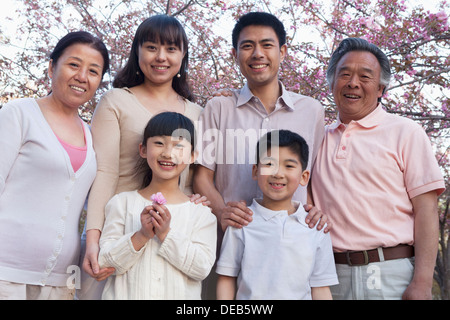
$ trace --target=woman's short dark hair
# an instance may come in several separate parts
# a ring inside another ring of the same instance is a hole
[[[391,73],[390,64],[388,57],[375,45],[363,39],[359,38],[346,38],[340,43],[338,47],[333,53],[329,62],[327,72],[327,80],[331,88],[334,81],[337,65],[342,57],[349,52],[354,51],[365,51],[370,53],[374,55],[378,61],[380,65],[381,70],[380,79],[380,84],[384,86],[383,94],[385,93],[389,85],[391,77]]]
[[[50,55],[50,59],[52,60],[55,65],[66,49],[71,46],[77,44],[84,44],[88,45],[99,52],[103,56],[104,64],[102,72],[102,77],[108,71],[110,67],[110,63],[109,54],[107,49],[104,43],[98,38],[94,36],[88,32],[82,31],[78,31],[76,32],[71,32],[59,40],[53,51]]]
[[[191,101],[194,101],[194,96],[191,91],[187,82],[188,64],[189,57],[188,50],[188,40],[182,24],[175,18],[167,15],[155,15],[143,21],[138,28],[135,35],[127,63],[117,74],[113,83],[113,87],[117,88],[128,87],[133,87],[141,84],[145,81],[145,76],[140,69],[138,56],[139,48],[147,41],[164,44],[171,44],[175,45],[185,52],[179,73],[180,77],[174,77],[172,84],[173,89],[181,96]]]
[[[254,25],[259,26],[267,26],[272,28],[275,32],[278,38],[279,43],[281,48],[286,42],[286,32],[283,24],[278,18],[271,14],[263,12],[250,12],[240,17],[234,27],[232,34],[232,40],[233,48],[237,50],[239,36],[241,32],[245,27]]]

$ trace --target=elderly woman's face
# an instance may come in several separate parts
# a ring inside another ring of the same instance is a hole
[[[353,120],[358,120],[363,118],[372,112],[378,106],[378,100],[382,95],[384,86],[380,84],[381,67],[378,61],[374,55],[365,51],[351,51],[343,56],[338,63],[332,87],[332,90],[335,102],[338,108],[341,121],[347,123]]]
[[[102,80],[102,73],[104,62],[103,58],[100,52],[85,44],[74,44],[66,49],[55,65],[51,60],[49,70],[49,75],[52,80],[52,95],[58,99],[64,106],[76,108],[92,99]]]

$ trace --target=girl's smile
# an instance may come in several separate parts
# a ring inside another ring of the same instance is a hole
[[[170,170],[174,169],[176,165],[175,164],[175,163],[168,161],[158,161],[158,163],[161,168],[161,169],[166,170]]]

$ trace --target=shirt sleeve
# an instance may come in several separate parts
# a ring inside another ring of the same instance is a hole
[[[162,243],[158,253],[161,256],[178,269],[189,277],[195,280],[200,281],[206,278],[210,272],[216,257],[217,229],[216,217],[212,213],[208,207],[199,204],[193,205],[198,214],[195,214],[196,220],[193,231],[188,235],[178,231],[171,229]]]
[[[142,247],[139,251],[135,250],[131,240],[131,238],[135,232],[125,234],[126,204],[126,200],[118,195],[116,195],[108,202],[105,208],[106,216],[105,224],[103,230],[100,241],[99,265],[102,267],[115,267],[117,276],[118,275],[126,273],[139,259],[146,248],[147,244]]]
[[[96,229],[102,230],[105,217],[105,206],[115,193],[117,187],[119,176],[120,140],[120,135],[119,116],[113,106],[109,96],[105,94],[100,101],[93,116],[91,128],[94,146],[97,158],[97,173],[89,195],[87,214],[87,225],[86,230]]]
[[[22,130],[23,125],[21,119],[17,105],[15,107],[12,103],[4,105],[0,110],[0,162],[0,194],[2,193],[5,187],[6,181],[10,171],[13,166],[16,159],[22,146],[22,141],[23,137]]]
[[[318,102],[316,128],[315,126],[314,135],[314,145],[313,150],[309,151],[312,153],[311,158],[311,166],[309,167],[313,168],[315,163],[316,158],[320,148],[321,148],[325,133],[324,109],[322,105]]]
[[[216,272],[217,274],[233,277],[238,277],[241,269],[241,263],[243,256],[244,252],[244,248],[243,229],[239,229],[231,227],[228,227],[225,232],[223,240],[219,259],[217,263]]]
[[[418,125],[413,123],[413,130],[411,130],[411,134],[403,146],[401,151],[402,157],[405,184],[409,197],[413,198],[417,196],[431,191],[436,190],[438,197],[445,189],[445,183],[434,153],[432,149],[430,141],[424,130]]]
[[[334,259],[332,245],[330,235],[322,233],[323,237],[321,238],[316,251],[315,261],[312,273],[310,279],[310,287],[321,287],[334,285],[338,284],[338,281]]]

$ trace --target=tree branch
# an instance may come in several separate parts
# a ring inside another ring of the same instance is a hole
[[[173,14],[171,15],[174,17],[180,14],[184,11],[196,1],[194,0],[190,0],[186,5],[179,10]],[[170,3],[170,0],[167,2]]]

